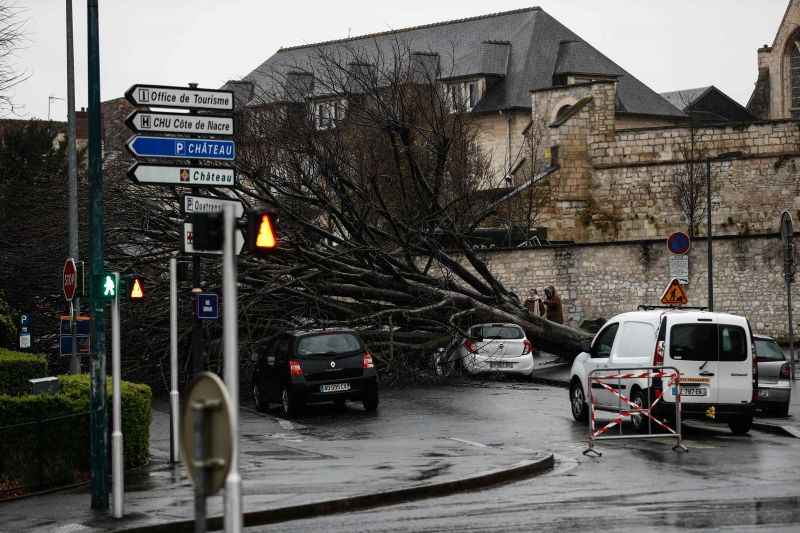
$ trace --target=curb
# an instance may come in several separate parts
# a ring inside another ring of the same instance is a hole
[[[274,509],[246,512],[243,516],[243,526],[249,527],[362,510],[429,498],[442,496],[494,486],[541,474],[553,467],[555,458],[552,453],[541,453],[537,459],[517,463],[507,468],[492,470],[461,479],[369,494],[365,494]],[[115,530],[121,533],[165,533],[182,532],[193,533],[195,520],[181,520],[175,522]],[[223,529],[223,517],[217,516],[208,519],[206,528],[210,531]]]
[[[560,379],[548,378],[544,377],[532,376],[531,378],[531,382],[534,383],[552,386],[564,388],[569,388],[569,381],[565,381]]]
[[[800,431],[794,427],[786,425],[782,425],[774,423],[754,421],[752,425],[754,429],[777,434],[785,435],[796,438],[800,438]]]

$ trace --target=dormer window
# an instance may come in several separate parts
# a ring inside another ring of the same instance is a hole
[[[451,112],[471,112],[481,99],[482,95],[482,85],[479,80],[464,80],[466,81],[452,82],[448,84],[448,93]]]
[[[347,99],[327,99],[329,100],[315,101],[312,105],[312,111],[315,128],[319,130],[323,130],[335,128],[338,122],[344,120],[346,115],[347,103]]]

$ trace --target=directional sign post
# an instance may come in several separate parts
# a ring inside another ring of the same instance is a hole
[[[244,213],[244,206],[242,202],[238,200],[231,200],[212,197],[193,195],[184,195],[182,205],[184,214],[189,215],[203,213],[222,213],[225,205],[232,205],[234,208],[235,218],[241,218]]]
[[[136,84],[129,89],[125,94],[126,99],[134,106],[145,106],[159,108],[175,108],[226,111],[234,111],[234,101],[233,92],[229,91],[156,85]]]
[[[231,136],[234,131],[234,117],[227,116],[195,115],[175,113],[146,112],[137,110],[131,113],[126,120],[126,124],[131,130],[141,133],[163,133]]]
[[[175,165],[147,165],[137,163],[128,170],[128,177],[135,183],[145,185],[160,185],[194,187],[216,187],[233,188],[236,183],[236,173],[233,168],[221,167],[210,167]]]
[[[227,161],[235,160],[235,143],[231,140],[199,139],[171,137],[156,137],[137,135],[131,138],[125,147],[136,157],[172,158],[189,159],[205,159]]]

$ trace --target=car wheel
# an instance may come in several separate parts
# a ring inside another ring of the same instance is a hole
[[[633,413],[630,418],[634,429],[639,433],[646,433],[648,429],[648,421],[646,416],[641,414],[637,415]],[[648,407],[648,403],[644,393],[641,389],[636,389],[631,398],[631,402],[641,409]]]
[[[732,432],[736,435],[743,435],[748,433],[751,428],[753,421],[753,417],[751,413],[747,415],[742,415],[732,418],[727,422]]]
[[[260,412],[266,412],[269,408],[269,403],[265,399],[257,383],[253,383],[253,388],[252,392],[256,410]]]
[[[586,403],[584,394],[581,383],[577,379],[572,381],[570,388],[570,401],[573,418],[579,422],[586,422],[588,419],[588,407]]]
[[[301,407],[300,403],[296,395],[291,393],[291,392],[286,385],[282,385],[281,390],[281,412],[284,417],[289,418],[293,418],[298,415]]]
[[[367,387],[363,400],[363,405],[366,411],[371,412],[376,411],[379,403],[378,393],[377,386],[373,385]]]

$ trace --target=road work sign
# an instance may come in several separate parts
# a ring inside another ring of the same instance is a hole
[[[688,297],[683,287],[680,283],[678,279],[672,279],[672,280],[663,293],[661,299],[661,304],[666,305],[679,306],[688,304]]]

